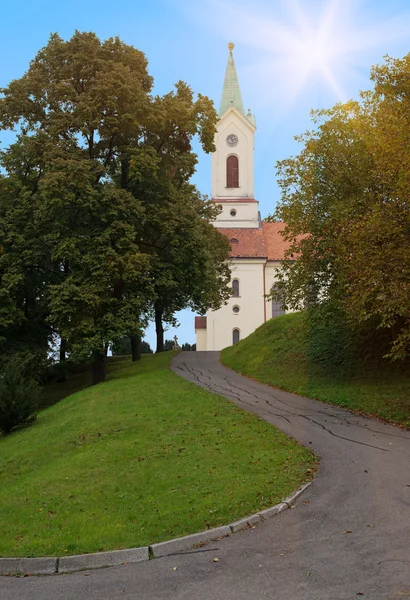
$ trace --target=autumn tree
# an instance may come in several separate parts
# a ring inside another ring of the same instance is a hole
[[[275,215],[286,223],[285,236],[292,243],[280,277],[280,290],[287,305],[295,308],[316,305],[342,311],[351,327],[368,322],[391,333],[391,358],[404,358],[409,351],[410,337],[410,209],[408,197],[410,154],[409,136],[410,126],[410,54],[402,60],[388,59],[385,65],[372,69],[372,76],[375,86],[373,91],[362,93],[360,102],[351,102],[313,113],[315,129],[298,138],[304,146],[300,154],[278,164],[279,183],[282,189],[282,199]]]

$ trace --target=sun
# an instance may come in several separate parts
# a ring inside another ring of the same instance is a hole
[[[350,38],[348,34],[348,26],[339,1],[335,0],[326,4],[322,12],[314,17],[297,3],[293,2],[293,10],[294,20],[293,27],[288,25],[287,43],[282,49],[281,53],[287,65],[291,67],[291,71],[299,80],[299,89],[309,80],[313,78],[321,79],[333,92],[336,97],[344,95],[337,74],[341,67],[347,67],[351,51]]]
[[[356,89],[368,84],[368,73],[375,56],[382,58],[391,44],[408,37],[408,28],[403,15],[388,17],[372,9],[371,13],[360,10],[357,0],[272,0],[215,0],[205,0],[200,8],[195,8],[197,16],[199,11],[203,23],[207,21],[213,30],[219,29],[220,38],[236,40],[236,48],[243,47],[248,54],[248,65],[242,68],[242,72],[248,80],[248,88],[260,90],[257,101],[268,104],[274,96],[276,105],[281,98],[285,110],[295,98],[318,102],[347,101],[354,80]]]

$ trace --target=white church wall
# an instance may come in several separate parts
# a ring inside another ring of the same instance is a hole
[[[221,204],[222,208],[221,212],[217,217],[215,224],[216,227],[231,228],[257,228],[259,225],[258,202],[231,202]]]
[[[220,350],[232,344],[233,329],[240,329],[240,339],[245,338],[264,322],[264,299],[263,276],[264,260],[254,259],[237,259],[231,262],[232,279],[239,279],[239,297],[233,297],[228,300],[227,304],[217,311],[210,311],[207,315],[207,350]],[[239,312],[235,314],[233,307],[239,307]]]
[[[196,350],[199,351],[206,351],[207,349],[207,330],[205,329],[197,329],[195,330],[196,336]]]
[[[239,112],[234,109],[230,109],[221,119],[218,124],[215,139],[216,151],[212,155],[212,197],[217,199],[222,198],[254,197],[254,130],[251,125]],[[238,157],[239,161],[239,188],[226,188],[226,160],[229,155],[234,155]],[[227,146],[226,139],[229,134],[235,134],[238,138],[238,144],[233,147]]]

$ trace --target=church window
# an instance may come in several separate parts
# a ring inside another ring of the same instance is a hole
[[[234,279],[232,282],[233,297],[239,297],[239,281],[238,279]]]
[[[239,342],[240,340],[240,330],[238,329],[233,329],[232,336],[232,343],[235,344]]]
[[[227,158],[226,167],[227,165],[227,188],[239,188],[239,161],[237,156],[232,155]]]
[[[236,305],[237,306],[232,307],[234,308],[232,309],[234,314],[238,314],[240,311],[240,307]]]
[[[230,212],[230,215],[233,217],[235,217],[237,213],[238,212],[234,209],[233,208]]]
[[[272,302],[272,318],[285,314],[285,311],[283,306],[283,302],[279,300],[275,300],[273,297]],[[272,292],[278,291],[278,284],[274,284],[272,287]]]

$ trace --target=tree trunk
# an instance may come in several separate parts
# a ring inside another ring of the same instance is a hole
[[[104,381],[106,374],[106,362],[104,350],[103,352],[95,353],[93,358],[92,369],[92,384],[94,385]]]
[[[136,335],[131,337],[132,360],[134,362],[140,360],[141,358],[141,337]]]
[[[164,329],[162,324],[162,320],[163,312],[162,308],[159,304],[155,304],[155,316],[156,336],[157,340],[156,353],[163,352],[164,350]]]

